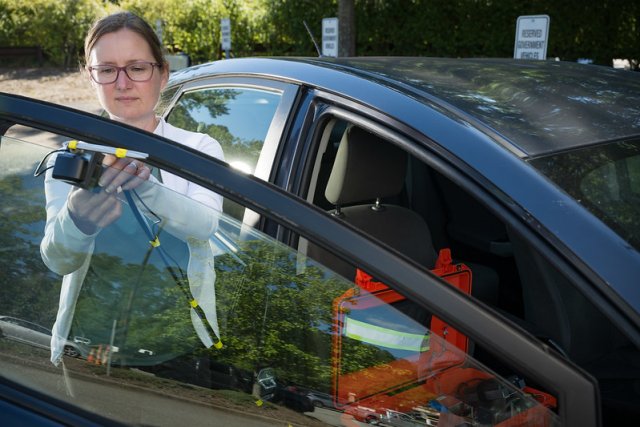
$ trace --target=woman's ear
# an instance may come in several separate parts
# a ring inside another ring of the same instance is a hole
[[[161,90],[164,90],[168,82],[169,76],[169,62],[165,61],[162,68],[161,69],[162,73],[161,86]]]

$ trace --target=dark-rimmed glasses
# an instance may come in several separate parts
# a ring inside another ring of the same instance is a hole
[[[118,78],[121,71],[124,71],[126,75],[131,81],[138,82],[144,82],[149,80],[152,78],[154,68],[161,65],[157,63],[147,62],[137,62],[121,67],[109,65],[102,65],[88,66],[87,69],[95,82],[102,85],[114,83]]]

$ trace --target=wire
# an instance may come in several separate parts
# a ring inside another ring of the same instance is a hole
[[[57,149],[47,153],[39,163],[34,171],[34,177],[38,177],[43,173],[52,168],[54,166],[50,166],[42,170],[42,166],[48,159],[52,154],[60,152],[67,152],[67,150],[65,149]]]
[[[155,219],[152,226],[153,235],[158,236],[161,230],[159,225],[162,221],[161,217],[157,214],[149,207],[135,190],[131,190],[138,200],[142,205]],[[174,261],[175,264],[179,264]]]
[[[179,275],[176,273],[175,269],[168,260],[171,259],[175,265],[177,264],[166,252],[161,246],[157,234],[153,233],[152,229],[142,215],[135,202],[131,193],[133,192],[138,199],[139,196],[135,190],[125,190],[124,194],[135,217],[150,240],[151,245],[151,249],[156,249],[170,274],[186,298],[188,302],[204,326],[210,339],[215,343],[221,344],[217,338],[215,332],[207,320],[204,311],[193,296],[187,286],[188,280],[182,269],[178,267]],[[157,214],[153,214],[158,218]]]
[[[159,238],[160,232],[163,230],[159,227],[162,221],[161,217],[157,214],[151,209],[149,207],[135,190],[130,190],[148,212],[156,219],[152,221],[151,231],[153,232],[148,236],[153,240]],[[188,281],[187,276],[184,271],[179,265],[179,264],[170,254],[163,250],[164,254],[176,267],[175,267],[178,271],[180,276],[180,280]],[[133,203],[132,199],[129,203]],[[137,206],[134,205],[136,210]],[[151,247],[153,250],[153,245]]]

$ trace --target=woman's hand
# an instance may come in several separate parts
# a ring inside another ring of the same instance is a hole
[[[130,190],[140,185],[143,181],[147,180],[151,174],[151,170],[141,161],[127,158],[117,158],[111,155],[106,155],[103,160],[103,165],[107,166],[100,177],[99,184],[107,193],[120,192],[124,190]]]
[[[85,234],[94,234],[99,228],[103,228],[109,225],[119,218],[122,212],[122,202],[115,196],[124,190],[129,190],[137,187],[150,176],[150,169],[140,161],[124,158],[117,159],[113,156],[107,154],[103,161],[103,165],[108,166],[103,172],[98,185],[104,189],[98,193],[73,187],[69,194],[67,205],[70,215],[76,226]]]
[[[70,215],[76,226],[84,233],[88,235],[93,234],[100,228],[104,228],[119,218],[122,212],[122,203],[112,194],[101,191],[97,193],[77,187],[73,187],[68,195],[67,205]]]

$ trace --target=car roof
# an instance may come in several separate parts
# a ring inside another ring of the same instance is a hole
[[[501,142],[512,145],[516,153],[522,157],[533,157],[616,139],[628,138],[640,135],[640,74],[608,67],[557,61],[531,61],[507,59],[466,59],[411,57],[360,57],[356,58],[248,58],[218,61],[178,72],[172,75],[171,84],[178,84],[192,78],[222,73],[237,73],[245,75],[261,75],[289,80],[328,90],[326,74],[347,74],[353,77],[388,88],[424,104],[436,104],[448,112],[473,122],[475,126],[501,136]],[[349,94],[341,86],[341,93],[349,98]],[[293,64],[306,64],[306,70]]]

